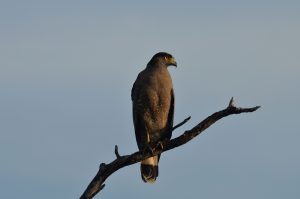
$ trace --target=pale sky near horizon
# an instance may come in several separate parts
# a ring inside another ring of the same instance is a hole
[[[190,115],[192,120],[175,132],[176,136],[211,114],[226,107],[231,97],[234,97],[237,106],[247,107],[262,105],[261,109],[254,113],[226,117],[212,126],[202,134],[184,146],[163,154],[160,163],[160,175],[154,186],[142,183],[138,164],[120,170],[106,180],[106,188],[94,198],[150,198],[263,199],[300,199],[300,132],[299,128],[300,96],[300,1],[285,0],[221,1],[105,1],[32,1],[0,1],[0,198],[28,198],[33,199],[78,198],[96,173],[101,162],[108,163],[114,159],[114,145],[118,144],[121,155],[137,151],[132,124],[130,91],[135,78],[155,53],[162,51],[170,52],[177,60],[179,67],[169,69],[172,76],[176,96],[175,124]]]

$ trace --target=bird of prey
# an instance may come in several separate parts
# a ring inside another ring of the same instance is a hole
[[[174,108],[174,94],[172,80],[167,68],[172,65],[177,67],[177,64],[173,56],[168,53],[160,52],[155,54],[149,62],[144,70],[140,72],[133,86],[131,93],[132,102],[133,120],[137,144],[140,150],[144,150],[152,144],[171,138],[173,124]],[[141,163],[141,176],[144,182],[154,183],[158,175],[158,163],[161,155],[159,155],[143,160]]]

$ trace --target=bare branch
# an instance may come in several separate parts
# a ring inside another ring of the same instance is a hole
[[[213,114],[208,117],[191,129],[186,131],[181,135],[175,138],[161,142],[162,147],[150,146],[154,150],[151,152],[148,150],[136,152],[130,155],[120,156],[118,152],[118,148],[119,147],[115,146],[115,153],[117,158],[109,164],[101,164],[98,172],[94,178],[88,186],[80,198],[81,199],[88,199],[92,198],[99,192],[104,188],[104,182],[111,174],[115,172],[121,168],[134,164],[150,157],[172,149],[182,145],[188,142],[198,135],[217,121],[222,118],[234,114],[238,114],[248,112],[253,112],[257,110],[260,106],[249,108],[238,108],[234,106],[232,97],[227,108]],[[190,117],[177,125],[173,127],[172,131],[181,126],[188,121]]]
[[[191,116],[189,116],[189,117],[185,119],[185,120],[178,124],[173,127],[172,130],[173,131],[186,123],[187,121],[191,119]]]

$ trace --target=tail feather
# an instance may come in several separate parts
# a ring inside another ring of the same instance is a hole
[[[141,176],[144,182],[150,183],[154,183],[156,179],[158,176],[158,156],[154,156],[142,161],[141,164]]]

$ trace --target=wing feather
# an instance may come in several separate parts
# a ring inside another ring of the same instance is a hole
[[[174,92],[172,88],[171,93],[171,98],[170,107],[168,115],[167,127],[168,131],[167,135],[167,139],[170,139],[172,135],[173,122],[174,118],[174,103],[175,101]]]

